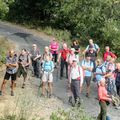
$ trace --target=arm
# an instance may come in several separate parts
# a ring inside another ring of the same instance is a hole
[[[60,62],[61,54],[60,52],[58,55],[58,61],[57,59],[58,63]]]
[[[38,56],[33,59],[36,60],[42,56],[40,55],[36,55]]]

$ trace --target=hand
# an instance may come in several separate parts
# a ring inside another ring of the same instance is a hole
[[[112,99],[111,98],[107,99],[111,102],[112,102]]]
[[[32,59],[35,61],[36,61],[36,58]]]

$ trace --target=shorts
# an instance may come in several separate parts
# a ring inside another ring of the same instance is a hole
[[[85,76],[84,79],[85,83],[86,81],[87,86],[90,86],[91,80],[91,76],[89,77],[90,76]]]
[[[20,77],[22,74],[23,77],[27,77],[27,73],[28,69],[21,67],[18,68],[17,76]]]
[[[4,78],[4,80],[9,80],[11,76],[11,80],[15,81],[17,77],[17,73],[11,74],[10,74],[6,72]]]
[[[53,82],[53,74],[48,72],[44,72],[42,78],[42,82]]]

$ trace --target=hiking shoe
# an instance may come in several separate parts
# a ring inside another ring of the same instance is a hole
[[[49,98],[53,98],[53,95],[51,94],[49,94]]]
[[[2,95],[2,91],[0,91],[0,97]]]
[[[45,95],[43,94],[41,94],[41,97],[45,98]]]
[[[14,92],[12,90],[11,92],[11,96],[14,96]]]
[[[87,92],[86,94],[86,97],[89,98],[90,98],[90,96]]]
[[[22,88],[24,89],[25,88],[25,84],[23,82]]]
[[[72,106],[72,96],[70,96],[68,100],[68,101]]]

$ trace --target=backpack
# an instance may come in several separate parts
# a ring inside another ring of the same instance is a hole
[[[90,61],[90,67],[91,65],[91,64],[94,62]],[[84,61],[84,66],[85,64],[85,59]]]
[[[23,61],[19,58],[23,55],[21,53],[18,58],[18,61],[21,62]],[[29,61],[29,54],[27,54],[27,64]]]
[[[99,68],[101,70],[102,74],[104,73],[102,67],[103,69],[103,65],[99,67],[97,65],[96,69]]]

